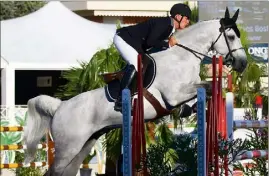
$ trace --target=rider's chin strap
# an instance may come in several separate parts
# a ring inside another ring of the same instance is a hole
[[[178,20],[174,17],[173,19],[179,23],[179,28],[181,23],[181,22],[183,18],[183,17],[182,15],[180,20]]]

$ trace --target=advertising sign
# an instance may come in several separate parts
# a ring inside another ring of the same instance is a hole
[[[268,43],[269,39],[269,3],[265,1],[259,1],[261,2],[255,1],[254,2],[248,1],[233,1],[235,2],[227,1],[198,1],[199,13],[199,20],[207,20],[219,18],[223,18],[225,13],[226,7],[228,7],[231,17],[235,13],[238,8],[239,10],[239,14],[237,24],[243,28],[244,30],[248,32],[248,38],[250,42],[257,43]]]
[[[233,1],[235,2],[227,1],[198,1],[199,13],[199,21],[223,18],[225,13],[226,7],[228,7],[231,17],[235,13],[238,8],[239,10],[239,14],[237,22],[238,26],[245,30],[247,33],[250,44],[251,44],[248,49],[248,53],[258,62],[268,62],[268,54],[269,32],[269,1]]]
[[[268,61],[268,43],[260,43],[256,44],[251,44],[248,48],[248,54],[250,54],[254,60],[256,60],[258,62],[262,62],[267,63]]]

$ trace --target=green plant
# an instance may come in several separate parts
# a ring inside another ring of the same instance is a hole
[[[256,150],[263,150],[268,151],[268,129],[266,128],[254,129],[256,128],[250,128],[248,134],[246,134],[248,138],[245,141],[247,147],[245,149],[249,151]],[[244,175],[248,176],[257,175],[268,175],[267,163],[267,159],[263,157],[264,158],[256,158],[252,159],[254,164],[253,163],[253,167],[248,167],[244,168],[241,163],[238,162],[234,164],[234,167],[244,171]],[[244,119],[247,120],[259,120],[257,116],[257,109],[253,108],[249,109],[251,110],[245,112],[245,116]],[[262,118],[267,120],[267,117]]]
[[[173,136],[171,140],[167,143],[157,139],[156,143],[150,145],[147,150],[147,166],[149,169],[151,176],[161,176],[170,174],[173,175],[182,176],[197,175],[197,150],[198,144],[197,138],[194,138],[187,134],[183,134],[179,135]],[[244,141],[241,139],[230,140],[226,140],[219,135],[218,137],[219,149],[219,153],[218,153],[221,165],[224,164],[225,156],[232,156],[228,162],[229,165],[233,165],[235,169],[243,166],[238,164],[236,158],[244,153],[244,151],[249,150],[255,143],[250,144],[250,141]],[[258,172],[262,175],[266,174],[265,169],[266,163],[263,159],[259,159],[258,158],[259,162],[264,161],[260,166],[256,168],[255,173],[258,169],[263,170]],[[214,163],[209,163],[209,170],[214,170]],[[219,169],[222,176],[224,173],[224,169],[223,168]],[[267,142],[266,139],[264,145]]]
[[[159,141],[159,143],[166,144],[170,144],[172,142],[173,138],[173,134],[172,132],[168,127],[167,123],[163,121],[164,122],[159,123],[157,126],[155,134]]]
[[[22,133],[20,132],[1,132],[1,136],[0,141],[1,141],[1,145],[5,145],[18,144],[22,139]],[[10,150],[5,150],[1,152],[1,163],[7,162],[8,163],[13,163],[15,160],[15,151]],[[9,126],[9,121],[6,119],[1,119],[1,127],[5,126]]]
[[[26,110],[24,117],[16,116],[15,117],[16,121],[19,126],[25,126],[26,124],[26,120],[28,112]]]
[[[15,172],[17,174],[15,175],[24,176],[42,176],[44,174],[41,169],[42,168],[33,168],[29,167],[27,168],[17,168]],[[19,151],[16,151],[16,163],[22,163],[24,159],[24,153]],[[39,156],[47,156],[46,155],[46,151],[41,151],[42,152],[41,155],[39,154]],[[46,159],[41,157],[39,158],[38,156],[38,161],[40,162],[42,158],[43,161]],[[39,153],[40,153],[40,151],[38,152]]]
[[[147,151],[146,166],[150,173],[150,176],[163,176],[170,172],[171,172],[172,168],[169,163],[170,163],[169,158],[167,157],[169,149],[169,147],[165,144],[158,143],[154,144],[151,144],[149,147]]]
[[[193,127],[193,128],[197,127],[197,124],[193,123],[189,123],[191,124],[185,124],[185,127]]]
[[[89,91],[104,86],[105,84],[101,76],[98,75],[101,73],[118,71],[125,66],[126,63],[120,58],[119,54],[114,46],[115,45],[111,45],[106,49],[102,49],[99,51],[91,58],[89,62],[81,62],[79,67],[73,67],[69,70],[63,72],[62,77],[67,80],[67,84],[60,86],[55,95],[57,97],[63,99],[68,99],[73,97],[83,92]]]
[[[252,101],[253,103],[256,96],[256,95],[260,95],[261,89],[261,77],[264,75],[268,75],[268,72],[266,68],[268,68],[265,64],[259,63],[256,62],[247,51],[248,48],[250,44],[247,33],[242,26],[239,25],[239,29],[241,34],[241,41],[247,55],[248,64],[246,70],[241,74],[238,73],[234,71],[231,72],[232,76],[232,80],[233,86],[234,87],[233,91],[235,95],[235,101],[236,107],[243,107],[247,108],[252,106]]]
[[[5,1],[1,1],[0,4],[0,20],[5,20],[24,16],[36,11],[37,10],[44,6],[47,3],[43,1]]]
[[[228,161],[227,164],[230,165],[234,165],[236,162],[237,164],[237,157],[245,153],[245,151],[248,147],[248,143],[240,138],[233,140],[227,139],[229,140],[224,139],[222,136],[218,135],[218,139],[219,151],[218,153],[220,161],[220,165],[224,165],[225,163],[226,156],[228,157]],[[224,170],[223,166],[220,170],[220,174],[223,175],[224,175],[225,168]],[[214,163],[210,163],[210,169],[211,171],[214,167]],[[229,172],[231,172],[230,169]]]
[[[175,152],[177,157],[174,159],[176,163],[176,167],[174,168],[172,172],[177,173],[177,175],[183,176],[188,175],[197,175],[197,139],[192,137],[188,135],[178,135],[174,137],[171,147]]]
[[[88,154],[86,158],[83,160],[83,164],[89,164],[89,163],[94,157],[95,155],[96,157],[96,152],[94,149],[93,153]]]
[[[106,149],[107,157],[109,159],[115,163],[116,163],[118,159],[121,154],[122,138],[122,129],[120,128],[118,129],[114,129],[106,133],[105,139],[106,140],[102,141],[103,148]]]
[[[180,135],[176,136],[173,136],[171,142],[165,143],[159,140],[155,144],[151,144],[147,150],[147,155],[146,162],[151,176],[156,176],[177,175],[182,176],[193,175],[197,175],[197,150],[196,152],[197,143],[196,139],[191,138],[189,135]]]

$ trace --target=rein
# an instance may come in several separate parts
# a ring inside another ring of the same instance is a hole
[[[225,31],[225,27],[223,23],[221,23],[221,25],[220,30],[219,28],[220,33],[216,40],[212,44],[208,51],[208,52],[213,50],[214,47],[213,47],[217,42],[223,33],[229,52],[226,55],[224,61],[225,65],[229,66],[230,65],[233,63],[235,58],[234,57],[232,53],[235,51],[239,50],[240,49],[245,49],[242,47],[235,49],[231,50],[227,38]],[[205,59],[210,60],[212,60],[210,56],[207,55],[200,52],[194,50],[188,47],[178,43],[176,45],[183,48],[187,50],[193,54],[202,61],[203,59],[199,56],[197,54],[201,55],[205,57]],[[231,58],[229,59],[227,59],[230,54]],[[226,28],[230,27],[231,26],[226,26]]]
[[[196,51],[188,47],[181,44],[179,44],[177,43],[176,45],[185,49],[191,52],[192,53],[198,58],[202,61],[203,59],[199,56],[196,54],[204,55],[202,56],[208,57],[209,57],[209,56],[202,53]]]

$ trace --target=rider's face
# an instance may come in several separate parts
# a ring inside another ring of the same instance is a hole
[[[182,19],[182,21],[181,18],[183,16],[179,15],[178,15],[175,16],[178,22],[179,21],[181,20],[180,25],[177,21],[177,24],[176,27],[178,29],[182,29],[186,28],[189,24],[190,21],[185,15]]]
[[[190,20],[185,16],[184,16],[180,24],[180,28],[182,29],[186,28],[189,24]]]

